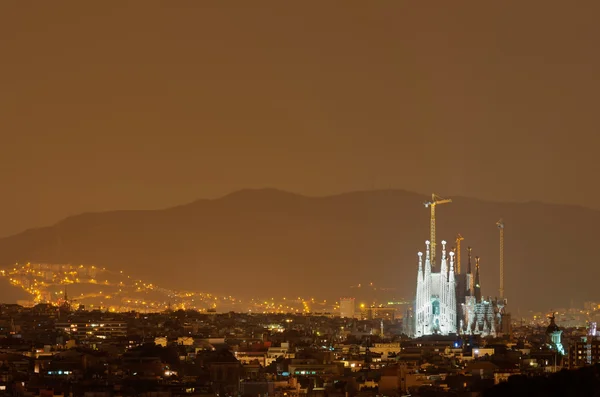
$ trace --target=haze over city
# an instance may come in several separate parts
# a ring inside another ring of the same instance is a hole
[[[0,396],[143,397],[346,397],[591,395],[600,388],[600,305],[598,253],[600,214],[598,92],[600,2],[459,2],[357,1],[99,1],[0,1],[0,242]]]
[[[216,198],[241,189],[271,187],[308,195],[322,195],[360,190],[393,188],[498,201],[536,201],[580,205],[600,210],[598,185],[592,181],[600,169],[594,151],[598,142],[595,104],[600,82],[595,76],[600,62],[596,41],[600,29],[595,21],[600,7],[596,2],[583,2],[577,7],[566,7],[564,2],[526,3],[514,1],[490,3],[473,2],[428,4],[390,1],[365,2],[311,2],[300,5],[271,1],[249,4],[184,2],[144,5],[134,2],[93,4],[66,1],[47,3],[8,2],[1,5],[0,130],[3,138],[0,177],[6,192],[0,198],[0,235],[7,236],[30,228],[51,225],[65,217],[91,211],[164,208],[204,198]]]

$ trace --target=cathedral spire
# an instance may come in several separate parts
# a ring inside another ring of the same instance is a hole
[[[432,265],[430,260],[431,256],[431,249],[430,242],[428,239],[426,242],[426,250],[425,269],[425,276],[428,277],[428,276],[431,272]]]
[[[471,261],[472,255],[472,248],[470,247],[467,248],[468,256],[468,264],[467,273],[470,274],[472,273]]]
[[[445,240],[442,240],[442,258],[445,259],[446,259],[446,244],[447,244]]]
[[[449,306],[450,314],[449,318],[450,324],[450,332],[457,332],[456,299],[456,289],[455,284],[456,280],[454,270],[455,272],[454,265],[455,251],[454,249],[449,252],[450,258],[449,262],[450,262],[448,278],[448,288]]]
[[[422,325],[418,320],[423,316],[422,312],[423,302],[423,289],[424,285],[423,266],[423,253],[418,251],[418,274],[417,279],[416,302],[415,311],[415,327],[414,331],[416,336],[421,336],[423,332]]]
[[[473,282],[473,270],[471,267],[471,252],[472,248],[467,246],[467,286],[466,284],[468,296],[472,296],[475,295],[475,286]]]
[[[475,285],[475,295],[477,303],[481,302],[481,296],[480,277],[479,273],[480,267],[479,261],[480,259],[477,255],[476,260],[476,264]]]
[[[468,292],[468,296],[474,296],[474,286],[471,261],[472,257],[472,249],[473,248],[469,247],[467,248],[468,256],[467,278],[467,285],[466,285]]]
[[[441,280],[446,280],[447,282],[447,261],[446,242],[447,241],[443,240],[441,241],[442,247],[442,255],[440,271],[441,277],[440,275]]]

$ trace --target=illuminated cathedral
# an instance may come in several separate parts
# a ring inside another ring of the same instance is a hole
[[[422,252],[418,253],[418,266],[417,287],[414,317],[416,323],[415,330],[415,336],[419,336],[435,334],[447,335],[456,333],[457,327],[456,295],[455,290],[456,286],[454,274],[454,252],[450,252],[449,267],[446,252],[446,242],[442,240],[442,255],[440,273],[433,273],[430,257],[430,242],[426,241],[427,246],[424,269],[423,267]]]
[[[453,334],[490,336],[495,337],[501,331],[506,301],[482,297],[479,276],[480,267],[479,258],[476,258],[474,275],[472,270],[471,249],[468,249],[468,266],[466,274],[456,274],[455,269],[455,251],[447,252],[446,247],[446,242],[442,240],[442,253],[439,271],[434,271],[435,264],[431,260],[431,243],[426,240],[426,249],[424,263],[422,251],[418,253],[418,266],[416,295],[412,314],[406,317],[406,329],[408,334],[413,337],[418,337],[430,335],[449,335]]]

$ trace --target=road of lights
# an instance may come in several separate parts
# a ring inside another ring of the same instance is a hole
[[[28,264],[16,264],[10,268],[0,270],[0,276],[6,278],[10,284],[23,290],[31,296],[31,304],[48,303],[59,305],[65,303],[65,291],[69,302],[73,307],[83,305],[88,309],[97,309],[118,312],[136,311],[153,312],[171,310],[230,311],[262,313],[295,313],[332,312],[339,309],[338,302],[328,304],[326,300],[320,301],[310,298],[297,297],[293,298],[278,298],[241,300],[230,295],[222,296],[201,292],[172,290],[155,285],[130,276],[121,271],[113,271],[91,265],[82,265]]]

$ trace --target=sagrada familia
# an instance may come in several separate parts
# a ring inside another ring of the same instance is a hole
[[[506,299],[482,298],[479,276],[480,268],[479,257],[475,258],[475,272],[473,273],[472,265],[471,248],[468,248],[468,258],[467,271],[464,275],[456,272],[455,265],[455,251],[446,251],[446,242],[442,240],[442,255],[438,273],[434,271],[435,264],[431,260],[431,242],[426,241],[425,259],[423,264],[423,252],[418,252],[418,267],[416,297],[412,311],[405,319],[406,333],[413,337],[418,337],[430,335],[449,335],[453,334],[490,336],[494,337],[508,328],[509,324],[503,325],[503,321],[510,323],[510,316],[505,314]]]

